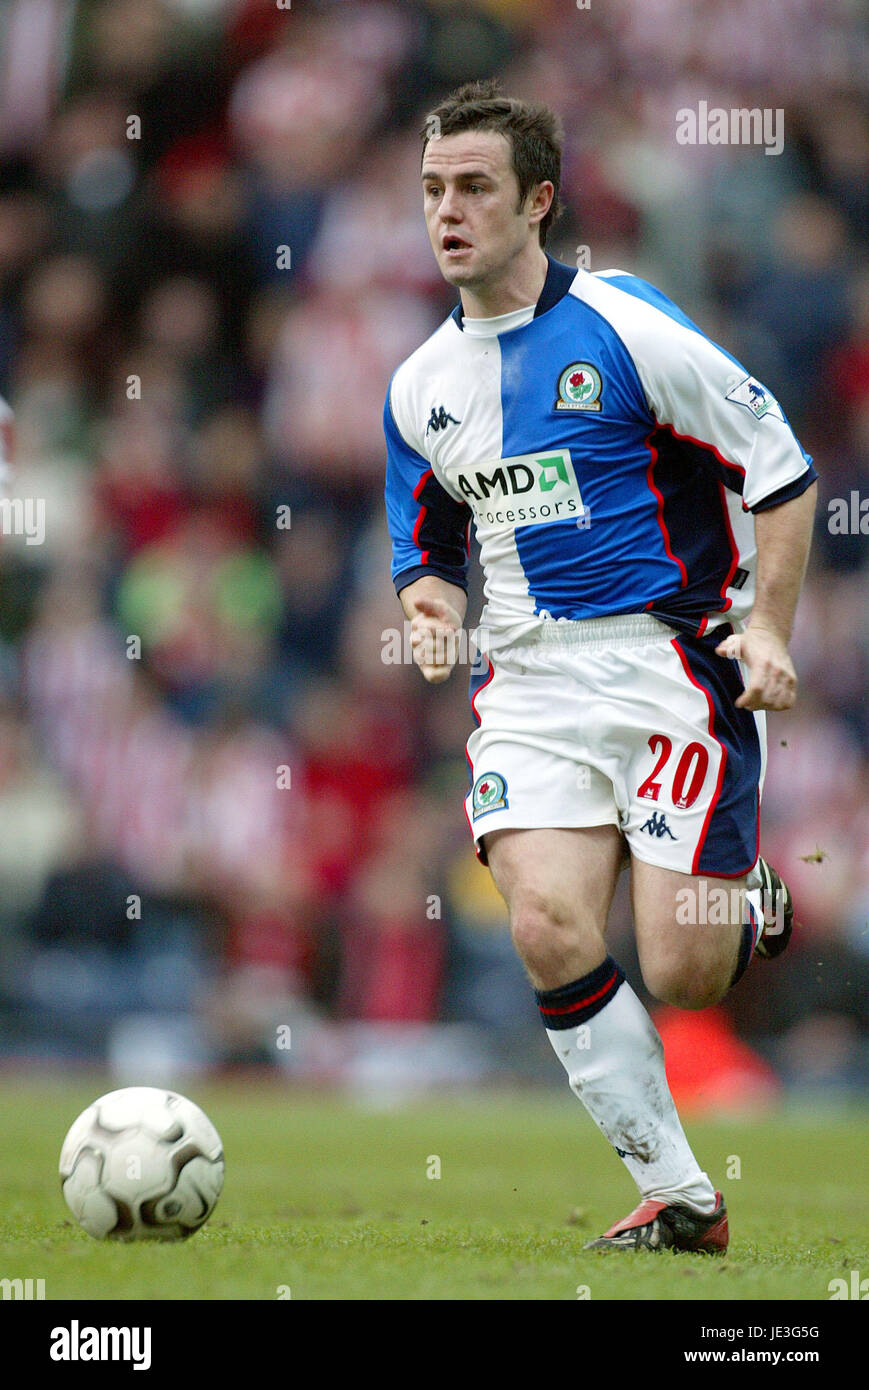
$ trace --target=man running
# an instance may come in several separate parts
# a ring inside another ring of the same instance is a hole
[[[817,477],[772,394],[655,288],[624,271],[589,272],[555,262],[543,248],[558,207],[562,142],[553,112],[501,96],[494,82],[462,87],[431,113],[423,139],[422,180],[426,222],[438,266],[461,299],[454,312],[392,376],[384,416],[387,450],[386,508],[393,545],[392,576],[411,627],[414,658],[429,682],[446,679],[455,663],[465,610],[469,522],[479,538],[487,599],[476,638],[482,659],[471,680],[470,788],[465,806],[477,849],[507,903],[513,940],[533,985],[544,1025],[574,1091],[626,1165],[642,1194],[638,1208],[590,1244],[595,1247],[725,1251],[729,1237],[725,1204],[691,1151],[667,1087],[661,1038],[604,942],[618,872],[629,855],[632,909],[643,980],[654,997],[693,1010],[718,1002],[757,954],[773,957],[788,943],[793,915],[787,888],[758,854],[759,804],[765,761],[765,711],[792,707],[797,683],[787,646],[810,543]],[[689,894],[697,904],[725,901],[715,890],[727,891],[728,920],[679,911]]]

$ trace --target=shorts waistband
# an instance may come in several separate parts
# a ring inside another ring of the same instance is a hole
[[[672,628],[648,614],[628,614],[578,620],[544,620],[541,625],[538,639],[541,644],[588,649],[606,649],[644,645],[650,642],[669,642],[676,634]]]

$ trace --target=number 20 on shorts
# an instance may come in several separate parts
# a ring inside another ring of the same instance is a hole
[[[686,746],[679,759],[673,774],[672,789],[672,802],[678,809],[688,809],[695,803],[702,789],[708,769],[709,757],[707,749],[699,742],[691,742]],[[662,784],[659,779],[671,757],[673,747],[672,742],[667,736],[658,733],[650,736],[648,746],[657,760],[650,774],[640,785],[637,790],[638,797],[658,802]]]

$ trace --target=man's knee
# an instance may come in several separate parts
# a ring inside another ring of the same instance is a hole
[[[556,894],[523,887],[513,893],[509,905],[509,916],[512,939],[520,957],[529,967],[550,969],[574,949],[579,933],[576,910],[571,908]]]
[[[660,1001],[685,1010],[701,1010],[719,1002],[728,991],[730,980],[720,969],[700,969],[680,963],[659,962],[643,965],[643,978],[649,992]]]
[[[550,989],[585,975],[605,958],[603,936],[617,873],[619,838],[615,827],[607,826],[583,830],[500,831],[486,837],[489,866],[497,887],[507,903],[513,941],[536,989]]]

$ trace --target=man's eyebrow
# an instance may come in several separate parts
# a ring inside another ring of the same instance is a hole
[[[491,174],[485,171],[462,171],[456,175],[457,178],[469,180],[484,180],[492,181],[493,177]],[[442,175],[434,171],[424,169],[421,173],[421,180],[443,179]]]

